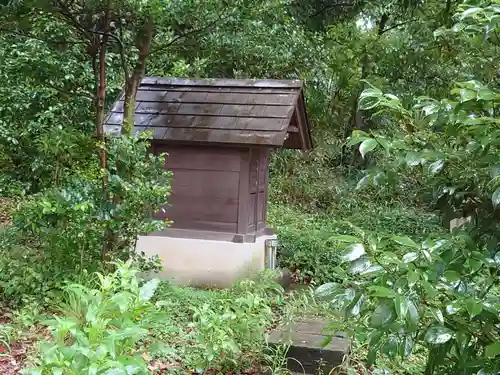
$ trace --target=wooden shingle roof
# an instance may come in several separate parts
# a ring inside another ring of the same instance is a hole
[[[239,145],[262,145],[272,147],[280,147],[310,149],[312,144],[305,108],[302,82],[295,80],[248,80],[226,79],[203,79],[199,80],[147,77],[142,80],[137,94],[134,127],[135,132],[151,130],[155,140],[167,142],[200,143],[215,143]],[[123,92],[106,119],[105,132],[112,133],[119,131],[123,120]]]

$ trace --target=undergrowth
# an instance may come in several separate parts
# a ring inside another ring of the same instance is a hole
[[[312,212],[298,204],[288,204],[281,202],[270,204],[268,215],[269,226],[276,230],[279,240],[280,248],[279,258],[281,266],[289,268],[293,271],[297,271],[302,278],[320,283],[335,280],[335,274],[333,270],[339,263],[340,250],[332,237],[338,235],[355,235],[357,226],[365,231],[379,235],[391,235],[410,236],[417,239],[422,239],[435,236],[444,231],[439,216],[427,210],[415,207],[401,200],[389,202],[370,198],[369,193],[361,193],[354,190],[348,190],[346,185],[344,190],[340,190],[336,193],[332,193],[332,199],[337,201],[328,211]],[[338,195],[346,197],[339,200]]]

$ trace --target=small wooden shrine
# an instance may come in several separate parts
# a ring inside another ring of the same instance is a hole
[[[270,234],[265,224],[268,193],[269,150],[276,148],[310,149],[312,145],[303,94],[303,83],[297,80],[175,79],[149,77],[142,80],[137,94],[134,132],[153,131],[152,152],[157,153],[168,152],[165,167],[173,172],[172,193],[168,204],[163,211],[155,214],[159,217],[173,220],[173,225],[163,233],[155,234],[173,237],[210,239],[243,243],[254,242],[258,236]],[[123,120],[123,94],[114,105],[106,121],[105,130],[112,133],[119,130]]]

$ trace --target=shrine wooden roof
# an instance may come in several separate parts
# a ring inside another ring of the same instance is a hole
[[[142,80],[137,95],[134,122],[134,132],[149,130],[153,132],[153,139],[164,142],[201,143],[243,145],[260,145],[272,147],[280,147],[306,149],[313,148],[305,107],[302,80],[202,79],[197,80],[170,78],[147,77]],[[109,133],[119,132],[123,121],[123,101],[124,97],[123,92],[109,113],[105,125],[105,131]]]

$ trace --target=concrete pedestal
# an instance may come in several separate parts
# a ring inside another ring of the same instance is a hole
[[[176,283],[180,284],[207,287],[228,287],[238,280],[255,277],[265,267],[265,242],[269,239],[276,239],[274,235],[256,237],[256,241],[252,243],[237,243],[226,241],[158,236],[139,236],[136,248],[137,252],[144,252],[147,257],[159,256],[164,270],[158,275],[162,278],[169,279]]]

